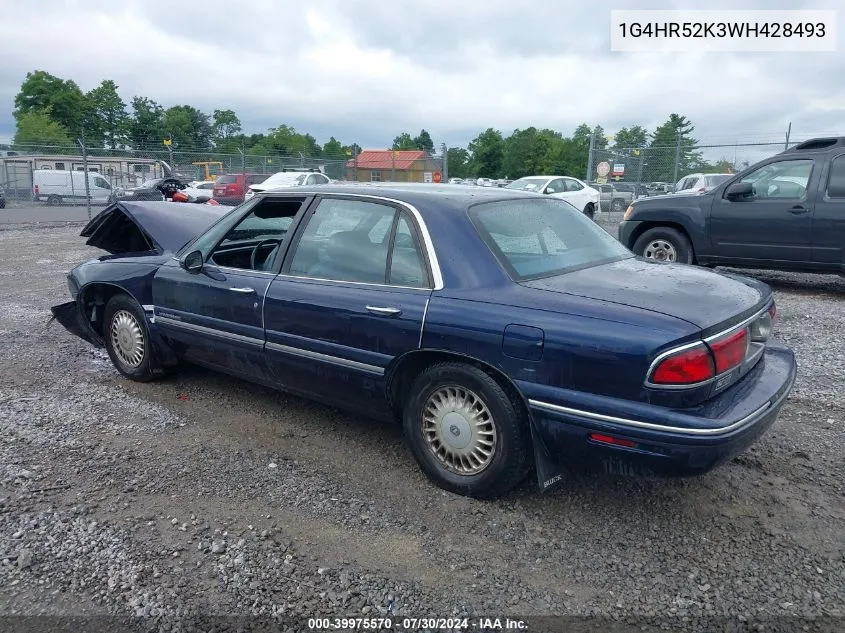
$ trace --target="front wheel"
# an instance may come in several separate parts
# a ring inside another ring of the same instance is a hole
[[[491,376],[472,365],[456,362],[442,362],[429,367],[416,380],[404,405],[403,424],[413,455],[423,471],[438,486],[453,493],[483,499],[501,496],[522,482],[530,467],[530,432],[527,417],[520,402],[507,394]]]
[[[693,248],[687,236],[680,231],[670,227],[657,227],[648,230],[637,239],[633,249],[634,253],[650,260],[662,262],[674,262],[688,264],[693,263]]]
[[[583,211],[584,215],[586,215],[589,219],[593,220],[595,216],[595,207],[593,203],[588,203],[585,207]]]
[[[139,382],[148,382],[155,378],[151,368],[151,353],[149,337],[144,315],[142,310],[132,298],[124,294],[118,294],[107,302],[104,314],[103,334],[110,359],[118,371],[126,377]]]

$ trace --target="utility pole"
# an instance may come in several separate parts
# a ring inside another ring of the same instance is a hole
[[[447,145],[444,143],[442,143],[442,161],[441,178],[441,182],[448,182],[448,162]]]
[[[788,128],[786,132],[785,144],[785,148],[783,149],[787,150],[789,147],[789,140],[791,132],[791,121],[788,126]]]
[[[595,133],[594,130],[591,134],[590,139],[588,155],[588,159],[587,172],[585,180],[588,182],[590,181],[593,172],[593,168],[595,145]]]
[[[84,129],[84,125],[81,130],[81,137],[78,141],[82,151],[84,174],[85,191],[86,199],[88,220],[90,221],[92,215],[90,191],[89,180],[89,176],[87,156],[87,149],[85,144]]]
[[[678,175],[680,158],[681,142],[681,131],[679,126],[676,130],[677,141],[676,146],[675,159],[673,184],[678,183]]]

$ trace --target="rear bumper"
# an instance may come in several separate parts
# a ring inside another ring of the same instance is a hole
[[[722,464],[749,447],[773,424],[791,390],[798,372],[793,352],[785,347],[770,346],[755,368],[740,382],[711,400],[691,410],[672,410],[649,405],[641,406],[635,417],[628,412],[616,414],[611,410],[592,410],[531,398],[529,407],[538,438],[550,458],[561,465],[590,470],[597,469],[616,474],[677,477],[703,474]],[[637,446],[619,446],[596,441],[590,437],[594,432],[622,440]]]

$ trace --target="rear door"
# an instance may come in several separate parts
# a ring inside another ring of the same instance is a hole
[[[427,264],[416,219],[405,209],[390,202],[339,197],[322,197],[307,217],[288,253],[282,271],[268,289],[264,312],[268,362],[277,380],[287,389],[376,414],[387,413],[385,394],[385,370],[394,359],[419,346],[425,310],[432,290],[432,276]]]
[[[725,195],[726,187],[717,187],[711,210],[710,230],[713,251],[721,260],[742,263],[753,263],[757,260],[774,263],[810,263],[812,258],[812,220],[820,169],[813,158],[797,158],[788,157],[769,161],[735,182],[749,182],[753,184],[754,194],[743,199],[731,200]]]
[[[845,266],[845,153],[834,157],[820,181],[819,190],[812,221],[813,246],[813,262],[821,267],[839,271]]]

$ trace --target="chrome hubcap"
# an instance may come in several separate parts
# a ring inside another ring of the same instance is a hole
[[[644,252],[644,257],[651,260],[672,262],[677,261],[677,252],[675,246],[666,240],[660,239],[649,243]]]
[[[114,316],[111,323],[110,335],[113,349],[118,358],[125,364],[132,367],[137,367],[144,360],[145,343],[142,329],[134,315],[126,310],[120,310]]]
[[[490,463],[495,453],[497,438],[493,418],[486,405],[478,395],[467,389],[457,386],[448,386],[440,388],[431,394],[424,408],[422,427],[424,437],[430,450],[446,469],[461,475],[472,475],[482,472]]]

